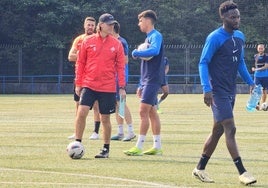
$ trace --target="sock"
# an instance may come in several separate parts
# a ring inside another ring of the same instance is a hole
[[[163,100],[161,98],[160,98],[158,102],[158,106]]]
[[[161,149],[161,136],[159,135],[153,135],[153,142],[154,140],[153,148],[160,149]]]
[[[209,157],[204,154],[203,153],[197,166],[198,171],[199,170],[204,170],[207,164],[209,159],[211,158]]]
[[[237,168],[240,175],[244,173],[246,170],[243,165],[241,158],[242,157],[239,157],[233,160],[235,165],[236,165]]]
[[[136,145],[137,148],[142,149],[143,147],[143,145],[145,141],[146,135],[139,135],[138,138]]]
[[[100,121],[95,121],[95,126],[94,133],[95,131],[98,135],[100,126]]]
[[[123,129],[123,125],[121,124],[122,125],[118,125],[118,134],[123,135],[124,133]]]
[[[110,144],[104,144],[103,148],[106,148],[109,153]]]
[[[82,142],[82,140],[80,139],[75,139],[75,141]]]
[[[132,124],[128,124],[128,134],[133,134],[134,132]]]

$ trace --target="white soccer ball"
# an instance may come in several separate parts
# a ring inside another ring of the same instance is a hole
[[[139,51],[141,51],[147,49],[150,45],[150,44],[145,42],[145,43],[140,44],[137,49]],[[151,57],[140,57],[140,59],[147,61],[148,61],[153,58],[153,56]]]
[[[268,106],[267,103],[262,103],[261,106],[261,110],[266,111],[268,110]]]
[[[79,159],[84,155],[85,151],[84,147],[81,142],[75,141],[71,142],[67,147],[66,150],[70,158],[75,159]]]

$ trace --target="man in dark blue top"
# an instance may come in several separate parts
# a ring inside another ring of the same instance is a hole
[[[141,60],[141,74],[140,85],[138,93],[141,99],[140,110],[139,108],[141,121],[140,124],[140,130],[137,142],[135,146],[128,150],[123,152],[127,155],[132,156],[139,156],[144,154],[149,155],[162,155],[161,142],[161,136],[160,138],[161,127],[160,120],[156,109],[157,99],[157,95],[162,83],[163,79],[165,75],[164,71],[163,54],[163,38],[161,34],[154,27],[157,17],[155,12],[151,10],[146,10],[138,15],[139,22],[139,26],[141,31],[147,34],[146,42],[148,43],[148,49],[139,50],[135,49],[132,53],[133,59],[142,58],[140,59],[151,57],[153,57],[149,60]],[[150,121],[153,134],[154,143],[152,148],[144,152],[142,150],[146,135],[150,125]]]
[[[260,104],[256,107],[258,110],[262,110],[267,111],[267,107],[268,108],[266,103],[268,84],[268,57],[266,53],[265,55],[265,45],[263,44],[259,44],[258,43],[257,48],[258,53],[254,55],[255,62],[254,63],[254,67],[252,67],[252,71],[254,72],[254,79],[255,85],[257,85],[261,84],[262,88],[263,86],[263,91],[262,96],[260,102]]]
[[[118,126],[118,130],[117,134],[111,137],[111,140],[115,140],[130,141],[136,137],[136,135],[135,135],[132,123],[132,116],[128,106],[127,105],[125,101],[124,114],[124,118],[119,115],[120,98],[119,91],[119,86],[118,81],[117,79],[117,83],[116,102],[116,119]],[[126,86],[128,82],[128,52],[129,50],[127,40],[120,36],[120,24],[117,22],[115,22],[113,32],[113,36],[117,38],[122,44],[124,49],[125,59],[125,76]],[[124,137],[124,127],[123,129],[124,119],[125,121],[128,129],[128,133],[126,137]]]
[[[235,103],[236,89],[236,83],[237,73],[239,72],[244,81],[251,86],[255,85],[247,70],[244,60],[244,51],[243,47],[245,41],[244,34],[238,30],[240,21],[240,13],[236,4],[232,1],[226,1],[219,6],[219,13],[224,25],[208,35],[201,56],[199,66],[199,71],[204,94],[204,102],[209,108],[211,105],[214,119],[214,125],[211,133],[205,142],[202,155],[197,166],[193,171],[193,176],[194,176],[204,182],[214,182],[205,171],[206,164],[213,153],[221,136],[225,133],[227,148],[238,170],[240,182],[246,185],[251,184],[256,182],[256,180],[251,174],[247,172],[243,165],[237,146],[235,137],[236,129],[233,114],[233,108]]]

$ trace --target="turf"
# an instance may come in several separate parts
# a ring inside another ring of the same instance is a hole
[[[94,159],[95,154],[97,154],[102,146],[102,140],[93,141],[88,139],[93,129],[92,111],[88,116],[86,129],[83,142],[86,149],[86,153],[81,160],[71,160],[66,153],[66,147],[70,141],[66,138],[73,133],[73,126],[75,110],[72,95],[0,95],[0,135],[1,139],[0,150],[0,187],[207,187],[211,188],[242,187],[238,180],[238,173],[232,161],[225,145],[225,140],[223,136],[206,169],[216,182],[212,184],[205,184],[192,177],[191,173],[199,159],[205,139],[211,130],[212,122],[211,110],[203,104],[203,95],[169,95],[160,107],[163,113],[159,115],[162,123],[162,142],[164,155],[160,156],[139,156],[135,157],[125,156],[122,152],[135,145],[136,139],[132,142],[111,141],[110,159]],[[268,131],[267,122],[268,112],[261,111],[250,113],[244,110],[248,95],[238,95],[234,111],[237,130],[236,136],[243,161],[246,168],[257,178],[258,182],[254,187],[268,187]],[[132,113],[135,132],[138,133],[139,117],[138,109],[139,101],[135,95],[128,95],[127,103]],[[152,148],[152,134],[149,130],[144,149]],[[117,130],[114,114],[110,117],[113,125],[113,135]]]

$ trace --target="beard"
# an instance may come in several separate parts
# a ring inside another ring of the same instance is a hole
[[[238,30],[239,28],[239,24],[234,25],[232,26],[233,30]]]
[[[87,30],[86,34],[89,35],[91,35],[95,32],[92,30]]]

